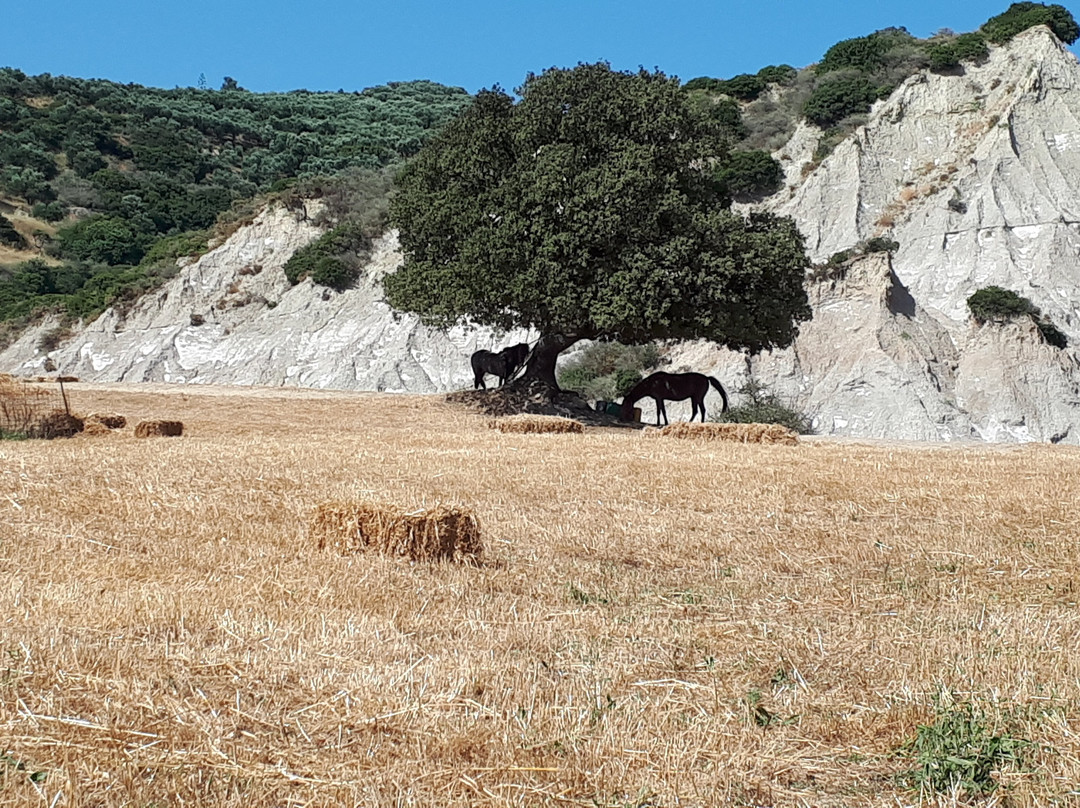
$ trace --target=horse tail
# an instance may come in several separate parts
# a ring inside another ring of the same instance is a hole
[[[723,402],[722,412],[727,412],[729,408],[729,403],[727,393],[717,378],[709,376],[708,379],[710,383],[721,395]]]

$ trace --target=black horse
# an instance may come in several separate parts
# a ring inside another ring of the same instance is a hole
[[[488,350],[479,350],[473,353],[470,360],[474,376],[474,389],[486,389],[485,374],[497,375],[500,387],[520,369],[527,359],[530,351],[528,343],[519,343],[496,353]]]
[[[657,371],[639,382],[627,393],[622,402],[620,416],[623,421],[633,420],[633,405],[641,398],[652,397],[656,403],[658,427],[662,416],[665,424],[669,422],[664,406],[665,400],[678,401],[690,398],[692,402],[692,422],[700,409],[702,423],[706,414],[704,400],[711,384],[720,394],[723,400],[723,413],[728,411],[728,396],[720,382],[715,378],[699,373],[686,373],[676,374]]]

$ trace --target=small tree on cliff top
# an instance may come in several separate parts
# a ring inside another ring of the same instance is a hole
[[[789,345],[810,313],[802,282],[807,262],[802,239],[791,220],[765,214],[735,215],[708,165],[711,159],[726,157],[726,145],[717,126],[688,108],[678,80],[657,72],[622,73],[602,63],[529,75],[516,101],[498,88],[480,92],[471,106],[419,152],[402,172],[390,215],[400,231],[405,265],[383,282],[392,307],[417,313],[429,324],[445,326],[466,320],[499,328],[532,327],[542,335],[525,374],[554,385],[557,354],[580,339],[606,337],[629,343],[668,338],[706,338],[734,348],[754,351]]]

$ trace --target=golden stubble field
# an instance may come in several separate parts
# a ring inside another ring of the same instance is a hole
[[[23,806],[577,805],[598,806],[874,806],[961,802],[965,795],[912,792],[897,775],[913,765],[896,752],[941,710],[973,705],[988,730],[1027,740],[1020,763],[1003,767],[991,804],[1070,804],[1080,783],[1079,450],[1060,446],[913,446],[810,440],[795,446],[754,446],[647,438],[631,430],[588,430],[584,435],[505,435],[438,398],[300,391],[74,385],[69,391],[75,410],[125,413],[129,427],[118,435],[0,444],[0,804]],[[378,556],[340,556],[314,550],[305,526],[316,503],[363,498],[411,506],[452,503],[476,509],[487,550],[485,565],[421,564]],[[184,437],[137,440],[130,424],[143,417],[183,420]]]

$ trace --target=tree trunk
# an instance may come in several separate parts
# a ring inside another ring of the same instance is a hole
[[[575,335],[556,334],[542,335],[534,347],[522,379],[525,383],[533,379],[538,380],[554,389],[558,389],[556,378],[556,360],[561,353],[583,338]]]

